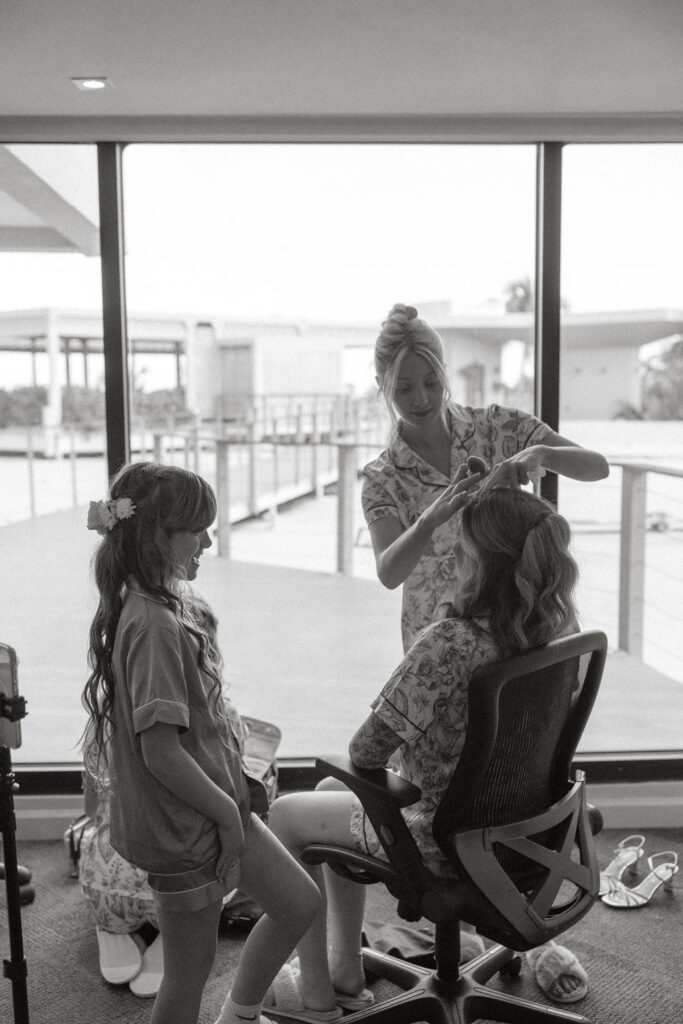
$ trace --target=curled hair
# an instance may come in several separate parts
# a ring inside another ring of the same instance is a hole
[[[568,523],[551,504],[529,492],[505,487],[494,487],[483,491],[465,506],[461,514],[461,546],[470,559],[457,598],[458,613],[464,617],[487,616],[495,640],[502,651],[511,652],[537,646],[578,627],[573,595],[578,576],[578,567],[569,550],[571,535]]]
[[[444,364],[443,344],[439,335],[432,327],[419,317],[415,307],[397,303],[391,309],[376,341],[374,357],[379,390],[386,403],[393,421],[397,420],[394,398],[402,362],[408,354],[419,355],[428,362],[443,389],[443,410],[450,401],[450,388]]]
[[[100,600],[89,633],[88,662],[92,671],[85,685],[81,701],[90,717],[83,736],[84,759],[89,772],[102,779],[108,770],[107,747],[113,725],[112,710],[115,697],[115,683],[112,665],[115,635],[123,605],[123,587],[131,574],[146,593],[166,603],[197,640],[200,648],[200,666],[215,679],[209,699],[214,718],[222,720],[221,683],[213,645],[182,598],[171,548],[171,536],[178,531],[204,532],[216,517],[216,500],[210,485],[201,477],[185,469],[148,462],[125,465],[111,481],[111,499],[130,498],[135,507],[135,515],[118,522],[103,538],[94,556],[93,570]]]

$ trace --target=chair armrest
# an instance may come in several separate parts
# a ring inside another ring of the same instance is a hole
[[[356,877],[357,881],[369,881],[371,875],[382,881],[403,906],[399,913],[410,921],[426,915],[433,923],[442,919],[447,912],[442,893],[443,883],[429,870],[401,812],[402,807],[410,806],[420,798],[421,789],[387,769],[363,769],[355,767],[348,757],[334,755],[316,759],[316,768],[324,774],[340,780],[358,797],[383,848],[386,861],[378,860],[350,851],[319,845],[306,848],[304,860],[315,864],[325,859],[335,870],[347,877],[354,877],[343,868],[367,870],[367,877]]]
[[[318,770],[341,781],[363,801],[363,796],[379,797],[395,807],[404,807],[415,803],[421,796],[420,789],[394,772],[386,769],[363,769],[355,767],[348,757],[333,755],[329,755],[324,758],[316,758],[316,766]]]

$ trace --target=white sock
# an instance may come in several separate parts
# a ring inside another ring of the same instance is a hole
[[[256,1004],[246,1006],[235,1003],[229,993],[219,1016],[215,1024],[270,1024],[269,1020],[261,1015],[262,1001]]]

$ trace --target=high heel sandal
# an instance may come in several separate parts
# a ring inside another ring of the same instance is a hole
[[[645,840],[644,835],[636,834],[627,837],[618,843],[614,851],[616,856],[600,874],[600,881],[599,896],[602,897],[618,890],[621,884],[621,879],[627,870],[631,876],[635,876],[638,861],[642,857]]]
[[[659,888],[663,886],[665,891],[669,892],[673,891],[672,880],[678,869],[678,855],[672,851],[663,851],[648,858],[650,872],[636,887],[630,888],[619,882],[616,890],[602,897],[604,903],[611,907],[621,909],[636,908],[644,906],[650,902]]]

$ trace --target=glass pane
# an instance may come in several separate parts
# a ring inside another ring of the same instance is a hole
[[[585,750],[680,750],[683,721],[683,617],[680,595],[683,567],[683,257],[681,253],[683,145],[567,147],[564,154],[562,292],[564,304],[562,331],[561,432],[574,440],[603,452],[612,463],[609,479],[589,485],[560,481],[560,508],[571,520],[582,573],[578,598],[584,626],[605,629],[612,649],[597,706],[582,745]]]
[[[14,647],[19,659],[19,690],[27,700],[28,716],[22,724],[23,744],[13,757],[17,763],[78,761],[78,738],[84,722],[79,698],[87,673],[85,658],[87,634],[94,607],[88,579],[92,537],[85,530],[87,501],[103,496],[106,486],[101,306],[96,148],[91,146],[0,145],[0,520],[0,564],[12,600],[3,600],[0,612],[0,640]]]
[[[377,581],[354,472],[383,448],[389,425],[376,395],[372,349],[380,324],[395,301],[411,303],[443,336],[454,399],[466,405],[497,403],[530,409],[533,390],[531,278],[533,273],[535,154],[534,147],[347,145],[196,146],[128,146],[124,154],[127,292],[135,422],[134,458],[150,454],[198,469],[218,488],[222,525],[214,539],[213,558],[205,558],[196,588],[213,605],[220,621],[219,635],[236,704],[245,713],[274,721],[284,732],[280,753],[290,757],[343,748],[402,654],[399,620],[400,591],[386,591]],[[343,479],[351,480],[348,502],[338,482],[341,458]]]

